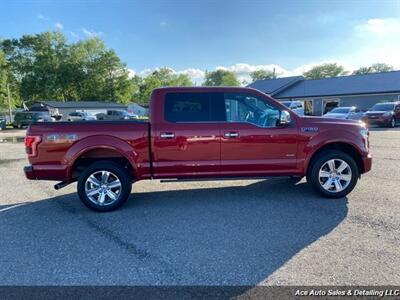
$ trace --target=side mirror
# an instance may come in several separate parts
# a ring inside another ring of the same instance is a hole
[[[290,114],[288,111],[284,110],[280,113],[279,125],[283,126],[288,125],[291,123],[291,119]]]

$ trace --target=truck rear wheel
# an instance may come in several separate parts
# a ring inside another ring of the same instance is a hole
[[[116,163],[108,161],[100,161],[91,165],[82,172],[78,180],[78,185],[77,189],[80,200],[89,208],[95,211],[102,212],[112,211],[118,208],[126,202],[130,194],[132,185],[132,180],[124,168]]]
[[[329,151],[319,154],[318,156],[311,164],[307,178],[309,182],[311,182],[313,188],[321,195],[330,198],[340,198],[345,196],[353,190],[358,180],[359,175],[359,171],[356,163],[352,157],[345,153],[340,151]]]

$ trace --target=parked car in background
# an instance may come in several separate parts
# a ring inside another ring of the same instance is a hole
[[[0,116],[0,130],[2,130],[6,128],[6,118],[2,116]]]
[[[70,121],[92,121],[97,120],[96,116],[87,112],[73,112],[69,114],[67,120]]]
[[[100,113],[96,115],[98,120],[107,120],[112,121],[123,120],[138,119],[138,116],[134,114],[131,114],[126,111],[120,110],[108,110],[107,113]]]
[[[304,107],[302,102],[300,101],[283,101],[281,103],[296,113],[301,116],[304,116]]]
[[[15,128],[22,128],[28,126],[33,123],[36,122],[54,122],[55,118],[52,117],[46,112],[26,111],[20,111],[22,112],[17,112],[14,117],[13,126]]]
[[[369,125],[376,125],[389,127],[393,128],[400,123],[400,102],[389,102],[387,103],[378,103],[374,105],[371,109],[366,112],[362,118],[362,121]]]
[[[354,107],[338,107],[333,109],[327,113],[322,116],[325,118],[343,119],[360,120],[363,116],[363,112],[361,111],[357,108],[353,106]]]

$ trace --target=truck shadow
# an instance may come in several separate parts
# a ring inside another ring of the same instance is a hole
[[[118,211],[102,214],[91,212],[80,203],[74,193],[31,203],[2,211],[0,206],[0,225],[4,245],[1,250],[5,262],[18,256],[20,263],[30,264],[42,257],[48,258],[48,263],[32,268],[26,280],[10,279],[15,284],[53,284],[188,285],[255,285],[265,280],[298,253],[321,237],[335,229],[347,215],[347,198],[331,200],[317,197],[305,183],[293,184],[285,180],[265,180],[244,186],[240,186],[133,193],[127,204]],[[98,254],[99,250],[108,262],[92,257],[89,253]],[[61,269],[62,276],[53,272]],[[4,235],[8,228],[14,232]],[[9,242],[14,246],[7,250]]]

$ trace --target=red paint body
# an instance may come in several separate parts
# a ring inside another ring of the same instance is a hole
[[[254,95],[282,110],[288,109],[268,96],[256,90],[245,88],[205,88],[193,87],[191,88],[170,88],[156,89],[152,95],[150,121],[141,123],[136,121],[52,123],[32,124],[26,135],[41,137],[34,155],[28,155],[31,166],[24,170],[28,179],[56,180],[70,182],[77,180],[72,176],[74,164],[78,158],[94,149],[112,150],[129,161],[132,168],[135,181],[144,179],[159,178],[241,177],[277,176],[281,175],[300,176],[306,175],[308,165],[313,155],[320,149],[328,144],[337,143],[351,147],[359,158],[361,174],[371,169],[371,159],[368,148],[368,143],[359,132],[365,127],[355,121],[308,117],[300,117],[289,111],[292,121],[290,125],[267,128],[263,128],[249,123],[215,122],[170,123],[164,119],[164,98],[166,93],[201,93],[205,92],[218,93],[245,93]],[[174,134],[173,138],[161,138],[161,134]],[[237,133],[237,137],[225,137],[225,133]],[[101,158],[101,151],[96,154]]]

